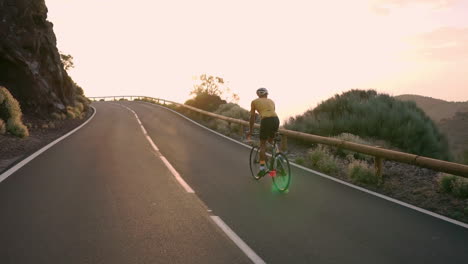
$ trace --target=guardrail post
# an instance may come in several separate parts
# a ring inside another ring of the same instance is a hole
[[[282,152],[286,152],[287,150],[287,136],[285,135],[281,135],[281,150]]]
[[[379,178],[379,183],[382,183],[383,181],[382,175],[383,173],[383,158],[379,157],[374,157],[375,172],[377,177]]]
[[[241,123],[239,126],[239,136],[242,138],[244,135],[244,127]]]

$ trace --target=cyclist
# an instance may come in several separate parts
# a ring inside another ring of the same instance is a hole
[[[255,116],[256,110],[260,115],[261,119],[260,130],[260,170],[258,176],[263,177],[268,171],[265,164],[266,158],[265,151],[266,153],[266,141],[272,142],[273,138],[279,127],[279,120],[277,115],[275,111],[275,104],[272,100],[268,98],[268,90],[265,88],[260,88],[255,92],[259,98],[256,99],[251,102],[251,106],[250,121],[249,131],[247,135],[248,139],[252,134],[255,120]]]

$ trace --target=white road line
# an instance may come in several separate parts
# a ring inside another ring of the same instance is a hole
[[[468,224],[450,218],[430,211],[398,200],[375,192],[366,189],[352,184],[338,179],[333,177],[305,167],[297,164],[291,161],[290,164],[296,167],[309,172],[344,185],[380,198],[400,205],[439,219],[459,226],[468,229]],[[203,128],[231,141],[250,149],[253,147],[233,139],[222,134],[218,132],[206,127],[171,109],[166,107],[154,104],[143,102],[144,103],[152,106],[159,107],[163,108],[176,114],[197,125],[198,126]]]
[[[179,183],[185,190],[188,193],[195,193],[193,189],[189,186],[176,170],[170,163],[161,153],[156,145],[147,132],[135,111],[125,105],[119,104],[121,106],[125,108],[134,114],[142,130],[145,137],[149,142],[152,147],[156,152],[157,155],[163,162]]]
[[[38,156],[53,146],[74,133],[91,121],[94,117],[96,113],[96,109],[95,108],[91,106],[91,107],[94,111],[94,112],[90,118],[82,124],[76,128],[69,132],[63,136],[55,140],[47,145],[26,158],[21,161],[0,175],[0,183],[15,172],[24,166]]]
[[[167,167],[178,181],[182,186],[188,193],[195,193],[193,189],[186,183],[180,175],[175,169],[164,156],[160,156],[161,160],[164,162]]]
[[[247,257],[251,259],[254,264],[266,264],[245,242],[228,226],[224,222],[220,217],[216,216],[210,216],[211,218],[218,226],[244,253]],[[147,139],[153,147],[153,148],[159,155],[159,157],[181,185],[188,193],[195,193],[193,189],[186,183],[180,175],[170,163],[159,151],[157,147],[149,136],[145,133]],[[126,106],[122,105],[130,111],[134,113],[143,131],[146,131],[141,123],[139,118],[133,110]],[[210,214],[213,211],[209,209],[207,210]]]
[[[244,253],[251,259],[253,263],[258,264],[265,264],[266,262],[261,259],[240,237],[219,217],[217,216],[210,216],[211,218],[223,231]]]

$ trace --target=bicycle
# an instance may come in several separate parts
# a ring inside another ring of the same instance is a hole
[[[274,137],[272,146],[273,146],[271,154],[265,154],[270,157],[266,161],[266,165],[269,171],[266,175],[269,175],[278,191],[283,192],[287,191],[290,184],[291,179],[290,166],[289,161],[284,153],[280,152],[279,148],[277,143],[281,141],[281,135],[277,132]],[[258,176],[259,169],[260,165],[259,163],[260,159],[260,150],[259,146],[253,146],[250,152],[249,160],[250,170],[252,175],[255,180],[258,180],[263,177]]]

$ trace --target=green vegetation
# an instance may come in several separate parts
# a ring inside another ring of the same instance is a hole
[[[230,92],[230,88],[227,88],[223,78],[219,77],[211,76],[204,74],[200,76],[200,83],[194,85],[194,89],[191,91],[191,95],[194,95],[194,98],[187,100],[185,104],[204,110],[211,112],[216,111],[220,105],[225,104],[229,101],[236,103],[239,99],[238,95]],[[225,99],[222,98],[224,95]]]
[[[367,163],[364,161],[356,160],[352,160],[348,166],[348,176],[351,181],[355,183],[360,183],[376,185],[379,181],[379,177],[376,174],[372,167]]]
[[[315,169],[326,174],[333,174],[339,171],[338,163],[336,159],[330,151],[326,148],[322,146],[318,146],[317,148],[311,150],[308,154],[305,161],[305,165]]]
[[[67,71],[72,68],[74,68],[73,57],[72,55],[68,54],[64,54],[60,53],[60,58],[65,70]]]
[[[217,110],[213,113],[225,116],[235,118],[235,119],[248,120],[250,116],[249,112],[238,105],[233,103],[227,103],[219,106]],[[241,126],[237,124],[230,124],[226,121],[218,119],[212,119],[209,123],[210,127],[224,134],[229,135],[236,133],[240,133]]]
[[[23,138],[29,136],[29,132],[27,127],[23,124],[22,119],[22,114],[20,105],[17,101],[6,88],[0,86],[0,120],[4,120],[2,123],[6,122],[6,126],[1,124],[0,125],[0,132],[5,130],[16,136]]]
[[[334,148],[334,152],[337,156],[342,157],[348,157],[351,155],[353,158],[361,160],[365,160],[369,161],[373,160],[373,157],[371,156],[360,153],[347,150],[340,148]],[[339,135],[334,137],[335,138],[337,139],[351,142],[364,145],[374,146],[377,144],[374,144],[355,135],[348,133],[343,133]]]
[[[447,174],[443,174],[441,178],[439,183],[441,188],[444,192],[449,193],[459,198],[468,198],[468,179]]]
[[[449,160],[452,158],[449,152],[447,140],[444,135],[440,133],[431,119],[413,102],[407,102],[399,101],[386,94],[379,94],[373,90],[351,90],[323,102],[314,109],[308,111],[302,115],[292,118],[285,124],[285,128],[302,132],[324,136],[336,136],[342,133],[350,133],[363,138],[371,138],[386,141],[392,146],[407,152],[439,159]]]

